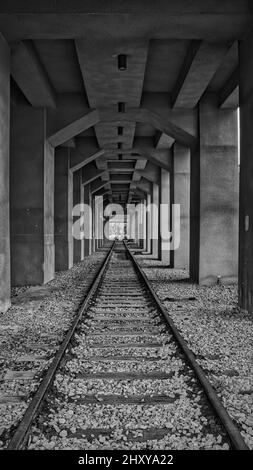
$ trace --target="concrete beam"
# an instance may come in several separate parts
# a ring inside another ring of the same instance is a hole
[[[215,43],[208,43],[204,41],[192,41],[179,74],[176,84],[171,95],[171,103],[174,108],[192,108],[196,106],[199,100],[205,91],[215,73],[218,69],[228,49],[228,45],[223,43],[219,44]]]
[[[154,146],[158,149],[166,149],[171,148],[175,141],[176,140],[172,137],[165,134],[161,132],[157,132],[155,139]]]
[[[116,183],[123,184],[121,183],[127,184],[131,182],[132,180],[132,175],[131,173],[129,177],[127,174],[112,174],[114,173],[110,174],[110,182],[112,183]]]
[[[56,100],[55,93],[43,67],[39,60],[34,47],[32,43],[27,41],[28,42],[19,42],[12,44],[11,53],[11,75],[26,97],[27,99],[33,107],[56,107]]]
[[[160,171],[159,167],[155,165],[151,162],[148,162],[145,169],[138,172],[140,175],[141,176],[154,183],[159,184],[160,178]]]
[[[76,146],[75,138],[73,138],[67,141],[62,144],[61,143],[61,147],[71,148],[75,148]]]
[[[99,115],[97,110],[92,110],[79,119],[76,120],[62,129],[57,132],[49,137],[50,144],[54,147],[58,146],[70,139],[74,137],[93,126],[99,122]]]
[[[125,41],[129,38],[146,37],[148,32],[152,32],[152,38],[167,39],[194,39],[205,38],[209,40],[215,39],[222,41],[236,37],[242,38],[250,23],[248,0],[215,0],[211,2],[180,0],[176,2],[165,0],[157,0],[155,6],[152,1],[124,2],[115,1],[103,2],[96,0],[83,1],[75,0],[68,2],[61,0],[54,2],[47,0],[35,2],[24,0],[13,0],[8,2],[1,2],[0,9],[0,29],[9,41],[18,38],[63,39],[83,38],[88,31],[90,36],[96,36],[101,39],[108,37],[116,41],[122,37]]]
[[[75,149],[71,150],[70,163],[70,168],[72,171],[76,171],[84,166],[85,166],[104,155],[104,150],[97,147],[96,139],[92,138],[79,138],[75,140],[77,143]]]
[[[145,168],[147,163],[147,159],[139,158],[136,161],[135,166],[135,170],[141,170]]]
[[[142,108],[132,108],[128,109],[125,113],[116,113],[110,110],[100,108],[99,112],[100,118],[100,122],[106,122],[115,123],[117,126],[120,122],[127,121],[132,122],[147,123],[156,129],[165,134],[175,139],[179,143],[187,147],[195,148],[197,144],[197,139],[191,134],[172,122],[166,119],[161,115],[155,112],[148,109]]]
[[[239,66],[238,66],[226,82],[219,94],[219,106],[222,108],[229,108],[236,109],[239,105]]]
[[[86,185],[90,183],[96,179],[101,177],[103,175],[104,171],[98,170],[94,164],[92,163],[90,163],[83,168],[82,173],[82,184],[85,185]]]
[[[150,194],[152,190],[152,183],[148,180],[146,178],[142,177],[140,181],[136,182],[136,187],[140,189],[145,193],[146,193]]]
[[[104,182],[99,179],[100,180],[94,181],[90,184],[91,193],[93,193],[91,194],[95,193],[106,186],[109,183],[105,182]]]

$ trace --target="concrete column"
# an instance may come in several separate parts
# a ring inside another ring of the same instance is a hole
[[[102,198],[100,203],[99,210],[99,231],[100,235],[99,246],[101,249],[103,246],[103,198]]]
[[[180,204],[180,245],[178,249],[174,251],[174,267],[181,269],[189,269],[189,259],[190,237],[190,150],[178,144],[174,144],[174,161],[173,165],[174,171],[173,170],[174,178],[174,204]]]
[[[151,226],[152,242],[151,247],[152,245],[152,255],[154,258],[158,258],[159,254],[159,219],[160,221],[159,212],[159,186],[155,183],[153,183],[152,193],[151,198],[152,207],[151,216]]]
[[[170,213],[171,209],[170,196],[170,173],[163,169],[161,169],[160,192],[160,208],[159,217],[160,221],[159,226],[160,230],[159,237],[159,243],[158,248],[159,250],[158,255],[160,260],[165,263],[170,264],[170,242],[166,235],[170,230]],[[164,233],[164,236],[161,234]]]
[[[131,240],[135,241],[136,227],[136,217],[133,204],[132,203],[130,208],[129,206],[128,221],[128,235]]]
[[[240,75],[240,171],[240,212],[239,235],[239,304],[241,308],[251,313],[253,312],[253,161],[252,157],[253,151],[253,117],[252,113],[253,105],[253,33],[245,40],[240,42],[239,51]]]
[[[1,313],[6,311],[10,305],[10,238],[9,215],[9,130],[10,108],[10,64],[9,47],[0,33],[0,101],[1,105],[0,110],[0,311]]]
[[[92,231],[93,235],[92,242],[92,251],[95,252],[96,250],[97,245],[96,236],[97,235],[96,230],[96,205],[95,198],[92,198],[92,208],[94,216],[93,215],[92,222]]]
[[[81,242],[81,260],[83,260],[85,256],[85,240],[83,236],[82,235]],[[81,203],[83,207],[84,201],[84,187],[81,183]],[[81,225],[81,231],[83,227]],[[83,212],[82,213],[83,215]]]
[[[94,241],[96,248],[96,250],[100,248],[102,246],[103,238],[103,198],[100,196],[96,196],[94,199],[94,208],[93,212],[94,216],[93,218],[94,230]]]
[[[207,93],[201,101],[199,107],[200,140],[199,149],[191,158],[191,185],[193,189],[191,193],[191,245],[190,264],[191,278],[199,283],[208,285],[216,282],[219,275],[222,283],[229,283],[237,280],[238,258],[238,154],[237,131],[237,114],[235,110],[225,109],[219,109],[217,105],[217,96]]]
[[[13,106],[11,112],[11,123],[10,148],[11,162],[10,166],[11,208],[11,270],[12,284],[17,286],[42,284],[48,282],[54,277],[55,261],[54,236],[54,150],[46,139],[46,109],[35,109],[28,105]]]
[[[152,239],[151,241],[152,235],[152,218],[151,199],[151,195],[149,194],[147,194],[147,201],[146,205],[147,209],[146,218],[146,249],[147,253],[151,253],[152,247]]]
[[[55,267],[56,271],[66,270],[73,266],[73,255],[72,248],[73,250],[72,237],[72,204],[70,205],[69,197],[73,190],[73,180],[72,173],[69,169],[70,148],[65,147],[57,147],[55,151],[55,183],[54,206],[54,228],[55,250]]]
[[[139,244],[139,218],[138,207],[138,203],[135,207],[135,211],[134,215],[135,219],[135,229],[134,242],[137,244]]]
[[[143,245],[143,251],[146,251],[147,249],[147,228],[146,221],[147,223],[146,210],[146,199],[143,199],[142,204],[142,221],[143,225],[142,227]]]
[[[81,231],[81,215],[79,211],[76,212],[77,215],[73,217],[73,222],[75,225],[75,231],[79,238],[74,237],[73,244],[73,263],[75,264],[81,261],[82,251],[82,242],[80,233]],[[82,170],[78,170],[73,173],[73,208],[78,205],[80,206],[82,202]]]
[[[93,218],[91,212],[89,211],[87,213],[84,217],[85,229],[87,232],[88,237],[84,237],[84,257],[89,256],[92,252],[92,223]],[[84,204],[85,204],[91,208],[92,208],[92,197],[89,184],[88,184],[84,186],[83,185],[84,191]]]

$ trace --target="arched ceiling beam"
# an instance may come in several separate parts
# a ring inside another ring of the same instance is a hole
[[[104,122],[110,122],[116,125],[121,122],[124,121],[143,123],[149,124],[156,129],[165,134],[175,139],[179,143],[184,146],[192,148],[195,148],[197,144],[197,139],[192,135],[178,126],[171,122],[167,120],[158,114],[150,110],[143,108],[131,108],[124,113],[117,113],[113,111],[106,109],[99,109],[100,120]]]
[[[58,146],[74,137],[97,124],[100,120],[99,114],[97,110],[92,110],[79,119],[76,120],[62,129],[56,132],[56,133],[49,137],[49,143],[54,147]]]
[[[65,142],[91,127],[101,122],[109,122],[115,125],[124,121],[144,123],[148,123],[153,127],[163,133],[175,139],[180,144],[187,147],[195,148],[197,144],[197,139],[191,134],[154,112],[143,108],[132,108],[123,113],[119,113],[107,109],[93,110],[88,113],[84,116],[65,127],[54,134],[48,139],[51,145],[55,147]]]

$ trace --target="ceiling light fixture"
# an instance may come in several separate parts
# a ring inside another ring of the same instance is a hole
[[[127,55],[125,54],[119,54],[118,57],[118,69],[121,71],[125,71],[127,68]]]

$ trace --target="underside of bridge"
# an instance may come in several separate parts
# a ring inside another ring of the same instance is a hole
[[[10,304],[10,287],[43,284],[54,278],[55,271],[66,270],[102,246],[105,237],[104,226],[107,219],[100,216],[107,204],[119,204],[126,216],[127,205],[141,205],[127,219],[130,226],[137,212],[140,216],[133,237],[143,252],[164,261],[170,267],[189,269],[191,280],[204,284],[236,282],[239,274],[239,301],[242,309],[253,311],[253,203],[253,162],[251,153],[253,144],[253,49],[251,2],[242,0],[178,1],[163,0],[109,1],[36,1],[10,0],[0,4],[0,311],[6,311]],[[180,205],[180,245],[161,235],[162,231],[173,230],[177,219],[175,205]],[[78,233],[83,226],[89,235],[82,239],[73,235],[73,221]],[[79,218],[85,209],[80,204],[90,205],[92,211]],[[238,162],[239,123],[240,127],[240,169]],[[116,206],[112,206],[107,216],[112,216]]]

